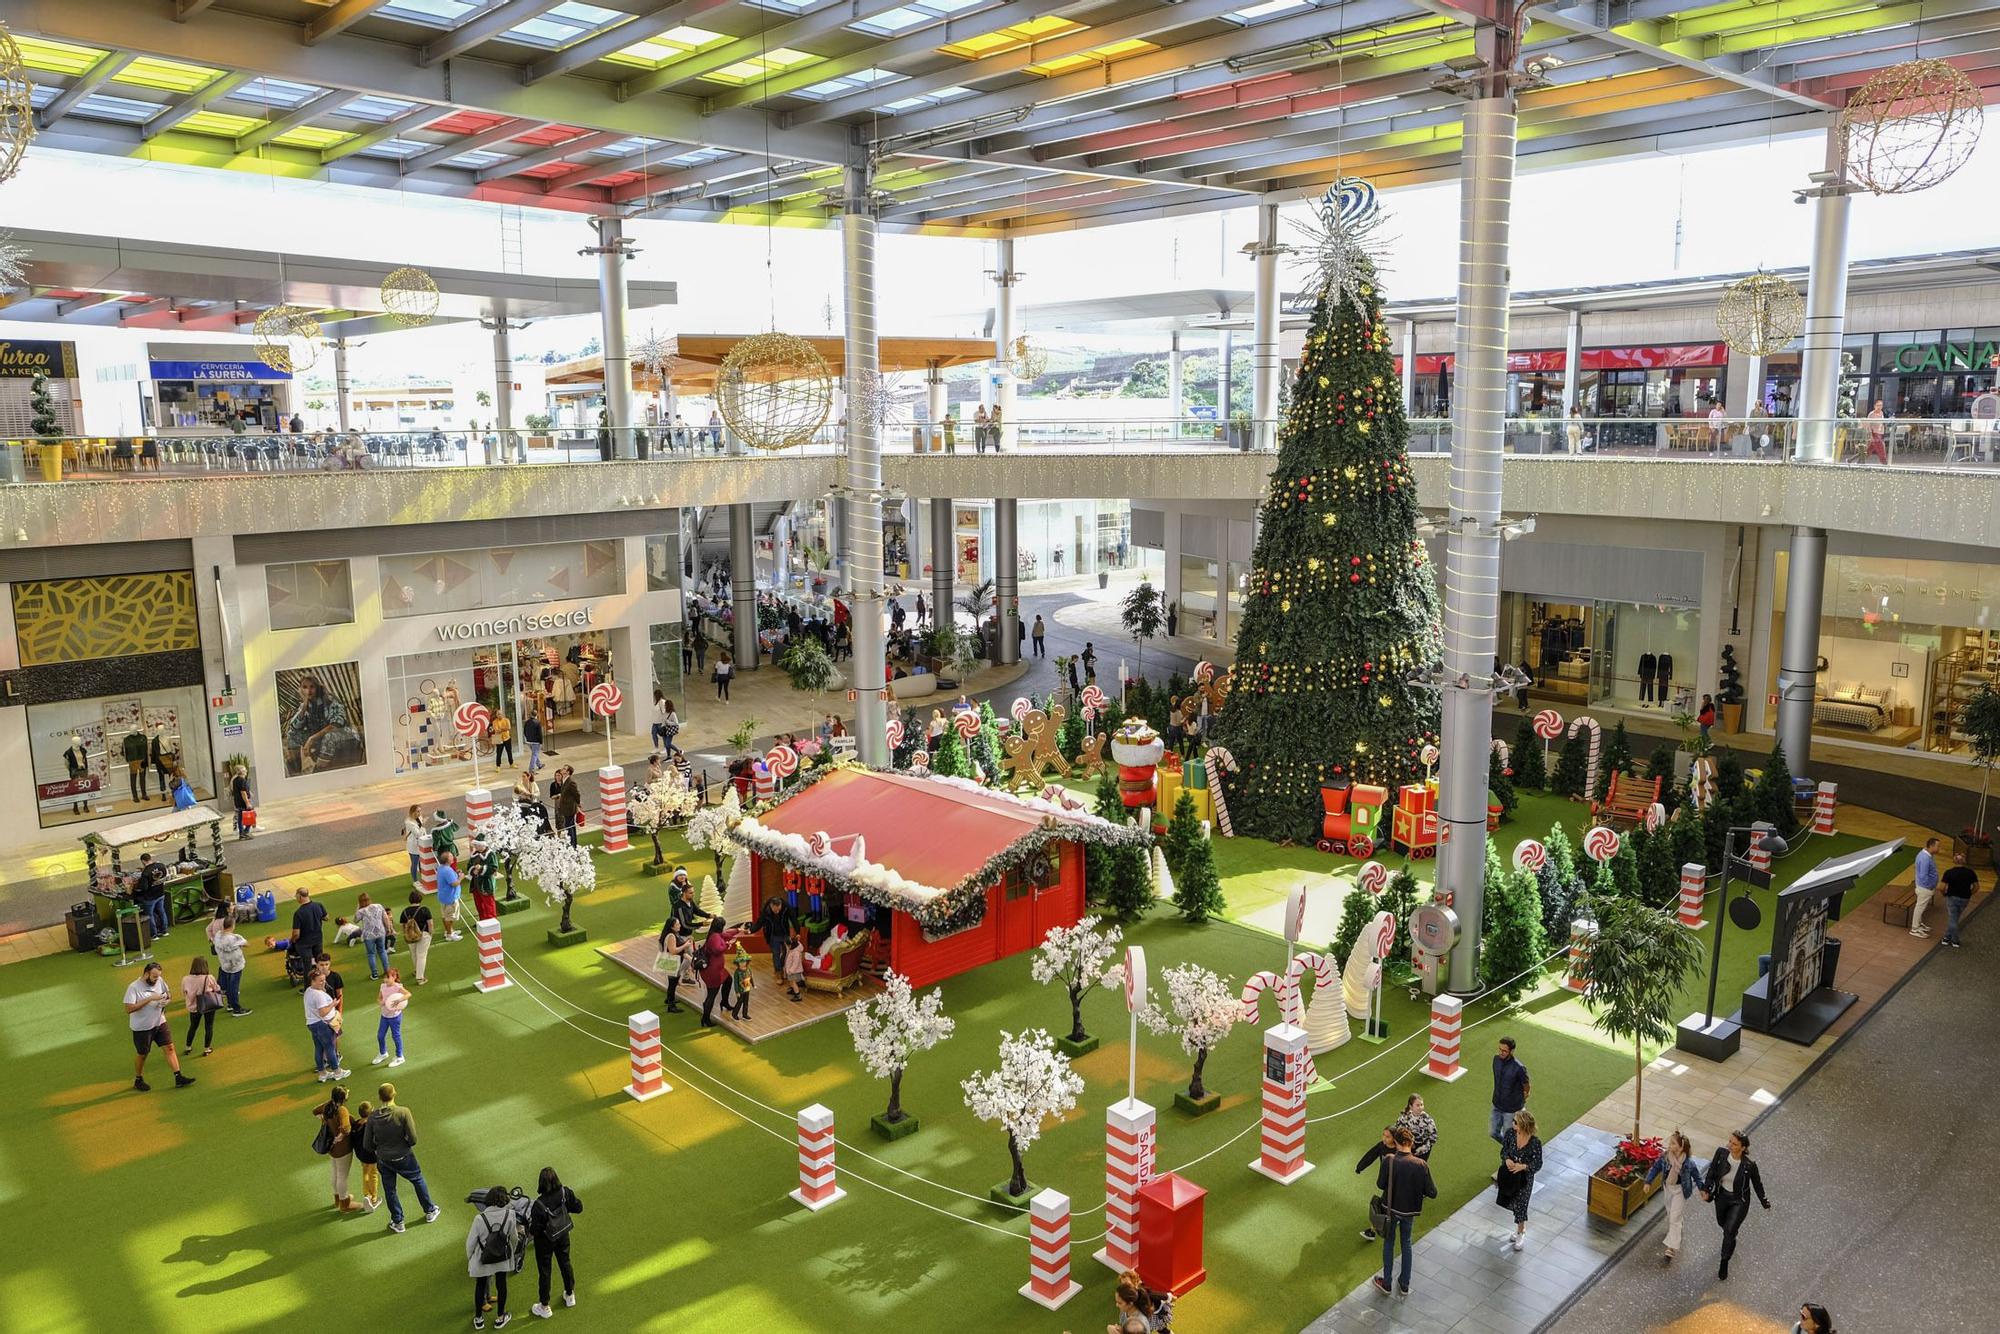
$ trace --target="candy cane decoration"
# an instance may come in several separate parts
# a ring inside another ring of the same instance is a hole
[[[1600,863],[1607,863],[1619,854],[1622,841],[1617,831],[1607,826],[1593,826],[1584,836],[1583,845],[1585,853]]]
[[[892,750],[900,747],[904,736],[904,726],[901,717],[889,719],[886,725],[885,732],[887,743]]]
[[[1390,873],[1385,865],[1370,860],[1359,868],[1356,878],[1356,886],[1371,894],[1379,894],[1385,891],[1390,879]]]
[[[980,728],[980,718],[970,710],[961,710],[956,714],[953,725],[961,739],[969,743],[977,734]]]
[[[1223,773],[1235,774],[1241,772],[1238,763],[1229,751],[1219,746],[1211,746],[1206,749],[1203,762],[1215,810],[1217,826],[1224,837],[1233,837],[1233,829],[1220,776]]]
[[[1253,1021],[1258,1017],[1260,997],[1267,992],[1273,995],[1278,1001],[1281,1023],[1297,1024],[1303,1017],[1298,994],[1275,971],[1265,970],[1254,974],[1244,984],[1241,994],[1245,1021]]]
[[[1649,833],[1657,833],[1664,825],[1666,821],[1666,811],[1663,803],[1655,802],[1648,806],[1645,816],[1645,827]]]
[[[1294,956],[1288,968],[1286,983],[1295,997],[1299,996],[1304,975],[1310,971],[1315,981],[1311,1004],[1306,1006],[1301,1003],[1308,1044],[1308,1055],[1336,1047],[1349,1036],[1338,966],[1332,958],[1313,951],[1306,951]],[[1308,1080],[1317,1079],[1316,1069],[1308,1069]]]
[[[1695,759],[1691,767],[1690,784],[1690,797],[1697,809],[1704,809],[1717,796],[1717,762],[1710,756],[1702,756]]]
[[[1532,727],[1535,735],[1544,740],[1545,765],[1547,763],[1551,740],[1562,735],[1564,723],[1561,715],[1553,709],[1542,709],[1534,715]]]
[[[1587,716],[1578,716],[1569,726],[1568,735],[1573,737],[1581,729],[1588,728],[1590,737],[1587,759],[1587,769],[1585,783],[1585,798],[1589,799],[1595,790],[1600,758],[1602,739],[1602,729],[1595,719]]]
[[[1509,743],[1496,737],[1492,742],[1492,750],[1499,755],[1500,760],[1503,771],[1511,771],[1511,752]]]
[[[1544,866],[1547,860],[1546,847],[1538,840],[1528,839],[1520,841],[1512,855],[1512,864],[1515,869],[1537,872]]]
[[[1026,717],[1033,707],[1027,697],[1017,697],[1010,708],[1010,715],[1017,724],[1024,723]]]

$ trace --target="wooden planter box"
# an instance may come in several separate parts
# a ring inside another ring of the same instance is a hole
[[[1989,843],[1982,845],[1973,844],[1963,838],[1954,836],[1953,841],[1954,853],[1963,854],[1969,867],[1989,869],[1995,865],[1993,845]]]
[[[1622,1226],[1657,1192],[1665,1179],[1657,1180],[1649,1185],[1640,1177],[1623,1186],[1602,1177],[1601,1170],[1590,1177],[1588,1185],[1588,1210],[1590,1214]]]

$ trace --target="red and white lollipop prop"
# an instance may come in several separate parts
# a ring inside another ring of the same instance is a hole
[[[1024,723],[1027,715],[1033,706],[1027,697],[1017,697],[1010,708],[1010,715],[1017,724]]]
[[[612,727],[611,720],[622,706],[624,699],[621,689],[614,682],[606,680],[592,687],[587,696],[588,705],[593,713],[606,720],[605,735],[607,750],[607,768],[616,767],[612,756]]]
[[[453,714],[453,725],[456,733],[472,742],[471,749],[474,768],[474,790],[480,789],[478,740],[486,731],[492,722],[492,713],[484,704],[474,700],[461,703]]]
[[[1544,740],[1544,756],[1546,765],[1552,740],[1563,736],[1564,721],[1560,713],[1552,709],[1543,709],[1534,714],[1532,726],[1535,735]]]
[[[891,750],[899,748],[904,736],[904,726],[901,718],[892,718],[887,721],[885,732],[887,743]]]
[[[1665,825],[1667,816],[1663,803],[1655,802],[1648,806],[1645,817],[1645,826],[1649,833],[1656,833]]]
[[[797,772],[799,765],[799,755],[790,745],[780,744],[768,752],[765,758],[766,767],[781,788],[783,780]]]
[[[1362,865],[1357,872],[1356,883],[1359,888],[1371,894],[1383,893],[1389,883],[1390,873],[1387,867],[1381,863],[1370,861]]]
[[[961,739],[969,743],[980,731],[980,720],[977,714],[970,710],[960,710],[954,719],[953,725]]]
[[[1512,855],[1512,864],[1517,870],[1538,871],[1547,862],[1547,852],[1545,846],[1537,840],[1527,839],[1520,842],[1516,847]]]
[[[1584,836],[1583,847],[1586,854],[1600,863],[1607,863],[1617,855],[1623,842],[1617,831],[1607,826],[1593,826]]]

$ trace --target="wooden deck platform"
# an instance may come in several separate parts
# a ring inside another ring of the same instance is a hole
[[[792,1002],[771,973],[767,955],[755,955],[751,1013],[746,1021],[718,1012],[715,1016],[717,1023],[753,1045],[840,1014],[881,988],[870,979],[850,987],[841,995],[807,989],[801,1002]],[[653,1006],[656,1010],[665,990],[665,978],[651,967],[658,953],[656,936],[649,934],[597,948],[601,955],[638,976],[654,994]],[[698,1010],[705,992],[698,980],[680,992],[681,1004]]]

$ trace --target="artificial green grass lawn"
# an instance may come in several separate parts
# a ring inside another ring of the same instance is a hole
[[[661,1001],[594,948],[659,926],[665,882],[641,876],[637,851],[600,866],[600,889],[577,906],[591,945],[554,951],[542,941],[556,914],[544,906],[504,920],[510,953],[549,989],[614,1023],[588,1018],[526,981],[490,996],[476,992],[473,941],[438,946],[404,1026],[411,1058],[394,1079],[419,1124],[419,1155],[443,1218],[390,1236],[386,1214],[335,1216],[325,1161],[309,1153],[318,1101],[300,1004],[273,955],[254,955],[244,989],[252,1018],[218,1018],[216,1056],[186,1062],[201,1083],[178,1093],[156,1053],[150,1094],[134,1093],[119,994],[134,974],[92,957],[58,955],[0,969],[0,1045],[11,1090],[0,1106],[0,1194],[18,1220],[13,1261],[0,1272],[0,1329],[30,1331],[126,1328],[219,1331],[324,1323],[364,1329],[445,1328],[468,1317],[465,1192],[494,1183],[531,1187],[541,1166],[554,1165],[587,1203],[574,1234],[581,1304],[557,1319],[599,1328],[715,1330],[1015,1328],[1048,1331],[1092,1328],[1110,1315],[1111,1272],[1089,1258],[1102,1227],[1103,1109],[1125,1095],[1124,1012],[1102,991],[1086,1002],[1086,1023],[1105,1045],[1077,1063],[1089,1084],[1080,1108],[1027,1152],[1030,1179],[1069,1192],[1076,1210],[1072,1269],[1085,1291],[1054,1315],[1016,1295],[1028,1272],[1024,1220],[939,1187],[981,1196],[1008,1173],[1004,1134],[967,1112],[956,1081],[994,1063],[999,1030],[1067,1026],[1066,998],[1029,980],[1026,957],[1008,959],[943,984],[958,1036],[912,1064],[903,1098],[924,1128],[892,1146],[873,1139],[865,1122],[886,1103],[886,1086],[862,1073],[838,1018],[750,1048],[720,1030],[695,1031],[692,1014],[664,1016],[671,1093],[641,1105],[628,1098],[623,1016]],[[1575,998],[1551,988],[1466,1039],[1467,1076],[1450,1086],[1411,1072],[1424,1058],[1428,1006],[1386,993],[1393,1050],[1356,1041],[1318,1060],[1333,1086],[1311,1096],[1307,1155],[1319,1168],[1288,1188],[1253,1173],[1261,1024],[1241,1027],[1207,1062],[1222,1110],[1191,1120],[1171,1106],[1189,1065],[1173,1042],[1141,1035],[1138,1094],[1158,1108],[1158,1161],[1206,1188],[1206,1281],[1179,1306],[1189,1330],[1295,1331],[1379,1265],[1379,1247],[1358,1240],[1370,1181],[1350,1169],[1411,1090],[1423,1093],[1441,1127],[1431,1224],[1485,1187],[1493,1156],[1485,1135],[1490,1039],[1510,1031],[1535,1075],[1534,1106],[1547,1139],[1631,1075],[1632,1056],[1595,1035]],[[1282,942],[1232,921],[1191,928],[1162,908],[1132,931],[1158,972],[1189,957],[1234,978],[1282,963]],[[796,1183],[793,1112],[815,1101],[833,1108],[842,1138],[938,1187],[839,1150],[845,1199],[814,1215],[786,1197]],[[1352,862],[1315,853],[1219,839],[1216,852],[1233,903]],[[344,1050],[354,1101],[374,1093],[372,990],[358,949],[341,954],[352,1019]],[[1766,931],[1729,935],[1722,995],[1733,998],[1751,978]],[[1811,839],[1779,867],[1782,882],[1860,838]],[[1500,830],[1503,846],[1543,831],[1524,813]],[[532,1262],[511,1293],[517,1320],[534,1299]],[[1582,807],[1532,798],[1534,807],[1583,821]],[[189,956],[164,955],[175,994]],[[1682,1011],[1696,1007],[1706,976],[1684,988]],[[202,938],[184,927],[168,942],[186,952]],[[689,1075],[692,1060],[738,1093]],[[330,911],[351,910],[352,894],[334,894]],[[754,1004],[786,1004],[766,985]]]

